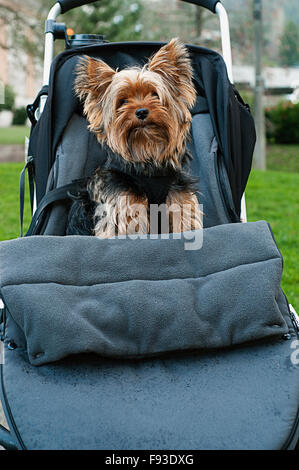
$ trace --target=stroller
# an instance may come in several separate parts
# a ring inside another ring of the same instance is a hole
[[[1,399],[10,431],[0,427],[0,444],[7,449],[158,449],[296,449],[299,435],[298,319],[281,290],[282,258],[268,224],[264,221],[246,223],[244,192],[250,171],[255,140],[254,124],[249,109],[233,85],[228,23],[225,9],[218,0],[186,0],[219,14],[224,60],[217,52],[188,44],[193,66],[197,100],[192,112],[191,172],[200,179],[199,201],[204,207],[203,243],[201,250],[185,249],[186,239],[190,243],[191,232],[180,238],[176,234],[138,239],[102,239],[86,236],[65,236],[71,192],[81,178],[89,176],[108,156],[90,132],[73,89],[74,71],[80,56],[84,55],[102,59],[115,69],[143,63],[163,45],[155,42],[110,43],[97,36],[76,35],[67,41],[67,48],[53,60],[53,39],[65,36],[65,25],[55,21],[59,14],[91,2],[82,0],[59,0],[50,11],[46,24],[46,39],[43,88],[27,111],[32,124],[26,167],[33,215],[26,237],[0,243],[1,346]],[[24,203],[24,171],[21,176],[20,206],[21,220]]]

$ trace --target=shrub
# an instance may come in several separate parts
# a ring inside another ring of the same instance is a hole
[[[14,112],[12,124],[15,125],[23,125],[26,123],[27,117],[26,107],[22,107],[14,110]]]
[[[285,144],[294,144],[299,143],[299,104],[294,104],[290,102],[280,102],[277,106],[265,109],[267,136],[268,140],[273,141],[276,143]]]
[[[10,110],[11,111],[13,109],[15,101],[15,95],[14,91],[10,85],[5,85],[4,92],[4,103],[2,104],[0,104],[0,111],[6,110]]]

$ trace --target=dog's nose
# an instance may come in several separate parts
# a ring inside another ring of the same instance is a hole
[[[149,111],[147,108],[141,108],[137,110],[136,110],[135,114],[138,119],[142,120],[146,119],[147,115],[148,117]]]

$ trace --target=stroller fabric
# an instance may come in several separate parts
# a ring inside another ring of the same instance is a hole
[[[282,259],[266,222],[243,224],[229,224],[202,230],[204,244],[200,250],[185,249],[186,245],[192,246],[192,239],[176,239],[175,234],[168,239],[122,239],[103,240],[92,237],[64,237],[38,236],[0,243],[1,295],[9,312],[25,336],[29,360],[36,366],[60,359],[71,354],[92,352],[109,357],[143,357],[174,351],[222,348],[287,333],[290,326],[288,306],[281,290]],[[200,236],[199,232],[188,232],[184,235]]]

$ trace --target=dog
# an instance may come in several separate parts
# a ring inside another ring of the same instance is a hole
[[[181,232],[202,228],[202,215],[196,194],[197,190],[197,180],[191,177],[187,170],[191,157],[186,146],[192,118],[190,111],[196,102],[196,92],[192,79],[192,65],[187,49],[178,39],[175,38],[156,52],[143,67],[129,67],[119,71],[113,69],[103,61],[85,56],[81,58],[77,66],[74,90],[83,105],[83,111],[87,118],[90,131],[94,133],[99,143],[107,148],[108,156],[105,165],[98,168],[76,195],[72,195],[73,203],[69,213],[67,228],[67,234],[88,234],[103,238],[109,238],[120,235]],[[153,217],[152,207],[158,207],[158,217]]]

